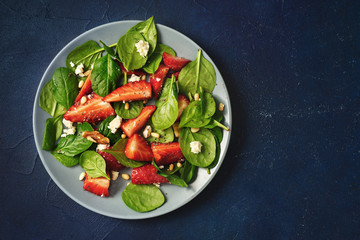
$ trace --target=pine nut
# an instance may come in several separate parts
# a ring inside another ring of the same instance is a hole
[[[85,96],[83,96],[80,101],[80,104],[85,104],[87,100],[87,97]]]
[[[147,104],[148,101],[147,100],[143,100],[143,104]]]
[[[225,104],[221,103],[219,105],[219,111],[223,111],[224,109],[224,105]]]
[[[151,136],[155,138],[159,138],[160,136],[160,134],[155,132],[153,132],[152,131]]]
[[[84,75],[87,76],[91,73],[91,70],[89,70],[85,72]]]
[[[123,139],[127,138],[126,137],[126,134],[122,134],[121,137]]]
[[[182,165],[179,161],[177,164],[178,169],[179,168],[183,166]]]
[[[195,93],[194,95],[194,99],[195,101],[199,101],[200,98],[199,93]]]
[[[169,167],[169,171],[172,171],[174,168],[174,164],[170,164]]]
[[[191,128],[191,132],[194,133],[198,132],[200,129],[201,128]]]
[[[152,130],[150,125],[147,125],[144,130],[143,133],[144,138],[148,138],[150,135]]]
[[[172,125],[173,128],[175,137],[179,137],[180,132],[179,128],[179,124],[180,123],[176,122]]]
[[[121,174],[121,177],[125,180],[129,180],[130,178],[131,177],[127,174]]]
[[[145,80],[146,79],[146,75],[142,75],[141,78],[141,80]]]
[[[126,102],[124,107],[126,111],[127,110],[129,109],[129,104],[130,103]]]
[[[81,80],[78,85],[78,88],[82,88],[84,84],[84,80]]]
[[[82,181],[85,177],[86,173],[85,175],[85,172],[81,172],[81,174],[79,176],[79,181]]]
[[[111,171],[111,179],[114,181],[118,179],[119,173],[120,172],[115,171]]]

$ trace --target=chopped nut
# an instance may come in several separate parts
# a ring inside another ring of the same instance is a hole
[[[200,129],[201,128],[191,128],[191,132],[194,133],[198,132]]]
[[[80,101],[80,104],[82,104],[86,103],[87,99],[87,97],[85,96],[83,96]]]
[[[129,180],[130,178],[131,177],[127,174],[121,174],[121,177],[125,180]]]
[[[195,101],[199,101],[200,98],[199,93],[195,93],[194,95],[194,99]]]
[[[109,144],[110,142],[109,138],[106,137],[99,133],[100,132],[94,131],[86,131],[84,132],[83,132],[82,136],[87,139],[93,142],[100,144]]]
[[[126,137],[126,134],[122,134],[121,137],[123,139],[127,138]]]
[[[219,111],[223,111],[224,109],[224,104],[223,103],[219,103]]]
[[[84,80],[81,80],[78,85],[78,88],[82,88],[84,84]]]
[[[143,133],[144,138],[148,138],[150,135],[152,130],[150,125],[147,125],[144,130]]]
[[[143,100],[143,104],[147,104],[148,100]]]
[[[179,126],[179,122],[175,122],[172,126],[173,128],[175,137],[179,137],[180,131]]]
[[[160,165],[159,168],[159,169],[163,169],[164,167],[164,165]]]
[[[84,75],[84,76],[88,76],[91,72],[91,70],[89,70],[85,72]]]
[[[146,79],[146,75],[142,75],[141,78],[141,80],[145,80]]]
[[[169,171],[172,171],[174,168],[174,164],[170,164],[169,167]]]
[[[160,134],[155,132],[151,132],[151,136],[155,138],[159,138],[160,136]]]
[[[112,175],[111,179],[114,181],[117,180],[118,176],[119,176],[119,172],[117,171],[111,171],[111,177]]]
[[[129,104],[130,103],[126,102],[124,107],[126,111],[127,110],[129,109]]]
[[[182,165],[179,161],[177,164],[178,169],[179,168],[183,166]]]
[[[81,174],[79,176],[79,181],[82,181],[85,177],[86,173],[85,175],[85,172],[81,172]]]

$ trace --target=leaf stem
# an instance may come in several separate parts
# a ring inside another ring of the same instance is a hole
[[[215,124],[216,125],[222,128],[227,131],[229,131],[231,130],[219,122],[217,120],[213,119]]]

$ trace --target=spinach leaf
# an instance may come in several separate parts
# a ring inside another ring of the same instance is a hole
[[[84,65],[84,69],[85,71],[91,69],[91,64],[92,64],[99,58],[100,58],[104,49],[99,46],[97,42],[90,40],[75,48],[69,53],[66,60],[66,64],[67,68],[71,70],[74,74],[76,67],[82,63]],[[72,65],[71,63],[73,63],[73,67]]]
[[[129,208],[138,212],[147,212],[155,209],[159,207],[164,204],[165,198],[160,189],[153,185],[137,185],[130,183],[123,191],[121,196],[124,202]]]
[[[74,156],[79,154],[88,149],[92,144],[92,142],[82,137],[83,132],[88,131],[93,131],[93,129],[89,123],[85,122],[77,125],[76,135],[69,135],[64,138],[61,138],[58,145],[55,149],[56,153],[60,153],[64,154],[68,156]]]
[[[114,135],[108,127],[110,123],[116,116],[109,116],[104,121],[103,120],[99,126],[97,131],[103,135],[109,138],[111,143],[112,144],[116,142],[120,139],[121,139],[121,133],[120,131],[116,131],[116,132]]]
[[[112,48],[108,46],[103,42],[100,40],[99,41],[103,46],[104,49],[107,53],[108,54],[112,57],[118,60],[119,62],[120,60],[116,54],[116,53]]]
[[[218,139],[219,143],[221,143],[223,138],[223,130],[219,127],[215,127],[211,129],[210,128],[211,134],[212,132],[214,136]],[[206,128],[208,127],[206,126],[205,126]]]
[[[200,87],[209,92],[212,92],[215,86],[216,82],[216,75],[215,70],[212,64],[202,56],[202,52],[200,48],[196,59],[185,66],[180,72],[178,79],[179,86],[180,92],[186,96],[190,93],[193,94],[199,91]]]
[[[193,165],[189,162],[186,160],[182,169],[181,174],[181,178],[187,183],[189,183],[196,178],[197,173],[198,169],[198,167]]]
[[[210,169],[216,166],[219,160],[220,154],[220,150],[221,150],[220,146],[220,142],[218,138],[214,135],[214,138],[216,142],[216,153],[214,161],[207,167],[208,171],[208,173]]]
[[[59,120],[62,119],[62,116],[59,116],[55,118],[48,118],[46,121],[45,129],[44,134],[42,149],[45,150],[50,151],[54,149],[56,142],[56,140],[60,137],[62,130],[62,122]]]
[[[125,35],[120,38],[117,44],[119,57],[127,70],[131,70],[138,69],[144,66],[147,60],[149,55],[142,57],[137,51],[137,47],[136,49],[135,44],[141,40],[145,41],[144,37],[138,32],[132,31],[128,31]]]
[[[94,151],[86,151],[81,154],[79,162],[80,166],[84,169],[89,176],[93,178],[102,177],[104,177],[110,180],[109,176],[106,173],[106,163],[102,156]]]
[[[140,114],[143,107],[143,102],[141,101],[135,101],[131,102],[127,102],[129,103],[129,109],[126,110],[125,108],[125,104],[122,102],[115,102],[114,105],[114,109],[117,115],[118,115],[124,119],[131,119],[135,118]]]
[[[152,117],[152,122],[154,127],[159,130],[167,129],[173,125],[177,118],[178,112],[178,99],[175,80],[174,76],[170,79],[166,79],[160,98],[156,102],[155,104],[157,108]]]
[[[150,46],[148,54],[148,56],[152,55],[152,54],[156,48],[157,44],[157,32],[156,27],[154,22],[154,18],[153,16],[151,17],[145,21],[139,23],[130,29],[129,32],[136,32],[140,33],[149,44]]]
[[[216,141],[213,134],[209,130],[205,128],[201,128],[199,132],[194,133],[193,134],[189,128],[182,128],[180,132],[179,141],[181,150],[185,157],[187,161],[188,161],[193,165],[200,167],[206,167],[210,165],[214,161],[216,154]],[[191,152],[190,143],[194,141],[200,141],[202,145],[201,152],[196,154]]]
[[[149,136],[146,140],[151,143],[154,142],[165,143],[169,143],[174,141],[174,132],[172,127],[167,128],[163,130],[156,129],[151,122],[149,123],[152,129],[152,132],[155,132],[160,134],[160,137],[158,138],[152,137],[154,136]]]
[[[164,52],[168,53],[174,56],[175,56],[175,54],[174,50],[169,47],[169,46],[158,43],[155,49],[155,50],[150,57],[149,57],[147,62],[143,68],[143,70],[150,74],[154,74],[158,68],[162,60],[162,56]]]
[[[119,80],[122,74],[122,72],[118,64],[113,60],[109,54],[102,57],[95,61],[94,67],[91,74],[91,85],[94,92],[100,96],[104,97],[114,90],[118,87],[120,82]]]
[[[218,126],[215,122],[214,120],[218,121],[216,122],[221,122],[223,118],[223,116],[222,112],[217,109],[216,110],[216,111],[214,115],[213,114],[212,119],[209,124],[205,126],[205,127],[210,129]]]
[[[61,67],[57,69],[56,69],[53,75],[52,80],[52,90],[55,100],[67,109],[69,109],[73,104],[78,94],[78,82],[75,76],[66,68]]]
[[[120,163],[126,167],[130,167],[133,168],[142,166],[146,163],[145,162],[135,161],[127,158],[124,152],[126,144],[128,140],[129,139],[121,139],[117,142],[116,142],[112,148],[113,149],[105,149],[101,151],[109,153],[112,155],[117,159],[119,163]]]
[[[39,101],[39,106],[53,117],[58,117],[56,116],[63,115],[66,111],[66,109],[55,100],[52,89],[52,80],[49,80],[44,86],[40,94]]]
[[[181,187],[188,187],[187,183],[180,177],[177,175],[173,173],[175,173],[180,169],[175,165],[176,166],[173,171],[169,172],[171,171],[164,170],[164,171],[159,168],[154,160],[153,159],[152,163],[155,167],[157,170],[156,174],[157,174],[164,177],[168,179],[171,184],[177,185]]]
[[[62,164],[67,167],[71,167],[77,165],[79,162],[80,157],[78,155],[76,156],[68,156],[64,154],[59,154],[54,151],[50,153],[56,158],[54,159],[56,159]]]

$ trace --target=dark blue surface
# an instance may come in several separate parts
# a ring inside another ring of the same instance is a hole
[[[2,117],[0,128],[0,239],[225,239],[360,239],[360,196],[359,192],[360,150],[360,1],[288,1],[282,0],[208,1],[49,1],[0,1],[0,49],[2,56],[0,63],[0,110]],[[144,20],[155,15],[155,21],[180,31],[202,46],[215,62],[223,76],[231,96],[234,123],[230,148],[220,171],[208,187],[190,203],[171,213],[152,219],[131,221],[108,218],[89,211],[67,197],[54,183],[45,170],[37,154],[32,133],[32,110],[36,89],[46,68],[57,53],[71,40],[85,31],[105,23],[120,20]]]

